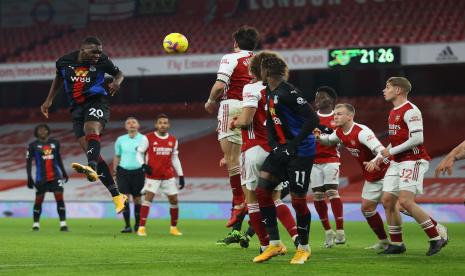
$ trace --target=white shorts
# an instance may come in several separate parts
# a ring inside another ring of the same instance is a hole
[[[362,191],[362,197],[363,199],[372,201],[376,202],[380,202],[383,190],[383,179],[382,179],[375,182],[366,181],[364,184]]]
[[[165,179],[167,180],[162,180],[148,179],[146,178],[144,187],[143,188],[141,192],[143,194],[146,192],[150,192],[155,194],[159,194],[160,193],[168,196],[170,195],[174,195],[178,194],[178,187],[177,189],[175,178]]]
[[[261,167],[264,161],[269,154],[269,152],[265,151],[262,147],[257,145],[241,153],[242,168],[241,173],[241,182],[242,186],[246,186],[247,190],[251,191],[255,191],[258,183],[259,173]],[[282,189],[282,184],[280,184],[274,189],[278,191]]]
[[[324,163],[322,164],[313,164],[311,175],[311,188],[321,187],[326,184],[334,184],[339,185],[339,175],[340,171],[339,169],[340,163]]]
[[[239,128],[232,130],[229,129],[229,123],[231,119],[240,115],[242,108],[242,102],[238,100],[232,99],[228,99],[230,100],[225,100],[221,101],[218,113],[218,126],[217,130],[218,134],[218,140],[225,138],[229,141],[236,144],[242,144],[242,140],[241,129]]]
[[[427,171],[429,167],[429,162],[423,159],[413,161],[409,161],[397,162],[391,161],[388,169],[384,178],[383,191],[398,195],[399,190],[409,191],[417,195],[421,195],[423,192],[423,183],[424,175]]]

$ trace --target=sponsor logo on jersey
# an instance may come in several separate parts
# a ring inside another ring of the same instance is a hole
[[[43,152],[42,159],[47,160],[54,159],[54,157],[52,153],[52,149],[45,149],[41,152]]]
[[[82,67],[73,71],[75,71],[75,76],[71,76],[70,79],[74,82],[85,82],[89,83],[90,81],[90,77],[88,77],[88,70],[85,70],[81,69]]]

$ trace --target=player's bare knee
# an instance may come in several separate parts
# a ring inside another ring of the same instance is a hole
[[[414,201],[409,198],[399,198],[399,204],[402,209],[409,211],[415,205]]]
[[[326,196],[330,199],[336,198],[340,198],[338,191],[333,189],[329,189],[331,190],[326,190],[325,192]]]
[[[168,199],[170,204],[172,205],[176,205],[178,204],[178,200],[177,195],[172,195],[174,196],[169,196]]]
[[[313,193],[314,201],[324,201],[325,199],[325,193],[320,191],[317,191]]]

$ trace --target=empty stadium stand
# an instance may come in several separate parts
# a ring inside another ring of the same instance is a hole
[[[465,1],[455,0],[436,1],[432,0],[404,0],[402,1],[368,2],[362,5],[353,2],[338,6],[323,6],[318,8],[310,5],[303,8],[279,8],[258,11],[238,10],[226,20],[219,19],[210,21],[198,16],[177,16],[139,17],[121,21],[101,22],[91,22],[83,28],[58,27],[44,28],[35,27],[7,29],[0,30],[2,41],[0,48],[0,61],[15,62],[45,61],[52,60],[66,52],[76,49],[83,37],[90,35],[96,35],[104,41],[104,49],[112,57],[152,56],[164,54],[161,47],[164,34],[172,32],[179,32],[187,35],[190,43],[189,53],[221,53],[230,51],[232,46],[231,33],[241,24],[249,24],[257,27],[262,34],[262,48],[285,49],[376,45],[390,45],[465,40]]]

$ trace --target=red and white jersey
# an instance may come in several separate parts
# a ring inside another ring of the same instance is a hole
[[[351,129],[345,133],[340,127],[332,134],[331,134],[329,139],[334,142],[338,141],[343,144],[350,153],[355,157],[362,168],[364,177],[367,181],[374,182],[383,179],[386,172],[389,166],[388,162],[382,163],[380,171],[375,171],[371,172],[366,171],[363,162],[368,162],[375,158],[378,152],[384,148],[371,129],[361,124],[354,123]]]
[[[224,92],[221,98],[221,100],[233,99],[242,100],[243,87],[250,82],[252,78],[250,75],[248,70],[249,60],[253,55],[253,53],[249,51],[245,51],[241,50],[241,51],[229,54],[224,55],[221,60],[219,69],[217,75],[217,79],[225,83],[226,85]]]
[[[241,151],[243,152],[253,147],[258,145],[268,152],[272,149],[268,146],[268,135],[266,125],[266,88],[261,81],[256,81],[258,82],[251,83],[244,86],[243,91],[243,98],[242,107],[250,107],[257,108],[252,122],[247,129],[242,129],[242,142],[243,140]]]
[[[340,158],[340,154],[338,150],[338,145],[333,145],[327,146],[317,142],[316,156],[315,154],[314,164],[334,163],[338,163]],[[330,128],[334,130],[336,129],[334,118],[334,111],[329,114],[321,114],[318,110],[317,114],[320,120],[320,124]]]
[[[409,139],[411,133],[419,132],[423,131],[423,126],[422,115],[419,109],[409,101],[406,101],[405,103],[391,110],[388,121],[389,125],[389,139],[390,143],[393,148],[405,142]],[[394,161],[398,162],[407,161],[412,161],[421,159],[430,160],[430,158],[423,144],[419,145],[394,155]]]
[[[173,178],[175,176],[174,172],[175,168],[178,175],[182,175],[182,168],[180,172],[172,162],[178,160],[178,142],[176,138],[169,134],[162,136],[158,135],[156,132],[152,132],[145,135],[146,139],[142,139],[141,143],[137,149],[137,152],[146,153],[145,160],[147,165],[151,167],[152,171],[152,174],[146,174],[146,178],[162,180]]]

